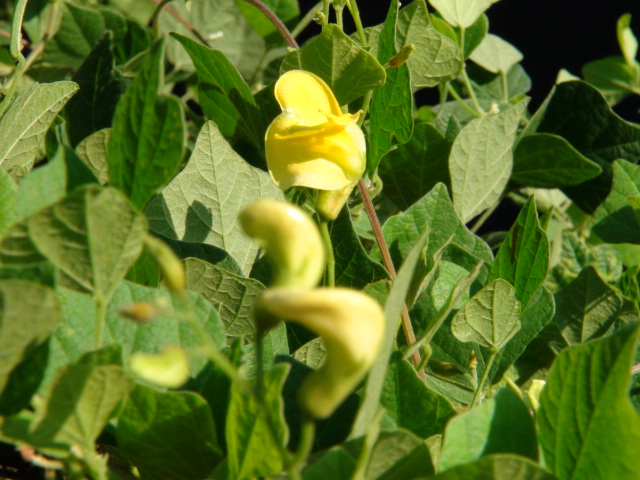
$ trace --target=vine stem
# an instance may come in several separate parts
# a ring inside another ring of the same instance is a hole
[[[16,67],[11,78],[7,93],[4,99],[0,105],[0,116],[9,104],[13,95],[20,76],[25,66],[25,57],[21,54],[22,46],[22,26],[27,0],[18,0],[15,7],[14,16],[12,20],[11,29],[10,43],[9,47],[11,56],[17,63]]]
[[[259,9],[274,25],[289,45],[291,48],[299,49],[299,46],[294,38],[291,34],[286,26],[269,7],[259,0],[244,0]]]
[[[210,47],[210,46],[207,40],[197,29],[170,7],[167,7],[162,9],[172,16],[179,22],[199,39],[205,46]],[[163,0],[150,0],[159,7]]]
[[[469,96],[480,117],[486,116],[486,114],[480,105],[473,89],[471,85],[470,80],[466,71],[466,63],[462,69],[462,74],[463,80],[469,92]],[[465,28],[461,26],[460,31],[460,48],[464,56]]]
[[[382,229],[370,196],[361,178],[358,183],[359,191],[363,199],[365,209],[370,220],[375,238],[383,259],[383,263],[393,281],[395,281],[397,275],[390,254],[389,250],[383,235]],[[412,345],[416,343],[416,337],[411,323],[406,305],[403,305],[401,315],[403,331],[408,344]],[[421,364],[421,359],[419,351],[415,350],[411,356],[413,362],[416,368]],[[426,378],[423,370],[418,370],[418,373],[424,381]]]
[[[293,480],[301,479],[300,472],[302,467],[312,450],[315,437],[315,419],[305,412],[304,412],[302,417],[300,442],[288,470],[289,477]]]

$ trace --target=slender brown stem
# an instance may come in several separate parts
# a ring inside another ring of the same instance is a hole
[[[371,223],[374,235],[382,257],[383,263],[393,281],[396,277],[396,271],[391,258],[389,250],[383,235],[381,226],[372,201],[370,196],[362,179],[358,183],[358,188],[363,200],[364,206]],[[416,337],[411,323],[406,305],[403,305],[401,315],[403,331],[409,345],[413,345],[416,341]],[[421,364],[420,352],[416,350],[412,355],[413,364],[417,367]],[[422,379],[426,378],[423,370],[419,370],[418,373]]]
[[[0,37],[3,37],[9,39],[11,38],[11,34],[8,32],[4,30],[0,30]],[[30,45],[30,42],[27,40],[23,38],[21,41],[22,45],[25,46],[25,47]]]
[[[209,44],[206,38],[192,25],[174,10],[170,7],[166,7],[162,10],[165,11],[172,16],[186,28],[192,33],[205,45],[209,48]],[[160,5],[163,0],[152,0],[156,5]]]
[[[282,36],[291,48],[299,49],[299,46],[296,41],[282,21],[278,18],[272,10],[260,0],[244,0],[253,5],[261,11],[274,25],[279,31]]]
[[[635,374],[640,373],[640,364],[636,364],[638,365],[634,365],[631,370],[632,375]]]

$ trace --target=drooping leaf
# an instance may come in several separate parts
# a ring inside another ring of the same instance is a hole
[[[429,0],[429,2],[442,16],[449,24],[455,27],[461,27],[466,28],[471,26],[478,18],[485,11],[493,4],[500,0]]]
[[[426,5],[425,0],[418,0],[410,3],[399,11],[397,23],[396,48],[399,52],[404,46],[414,45],[415,51],[409,56],[407,63],[410,72],[412,89],[416,90],[420,88],[431,87],[456,75],[462,67],[462,61],[460,49],[454,41],[442,34],[431,24]]]
[[[550,474],[536,463],[528,459],[515,455],[492,455],[480,459],[472,463],[458,466],[432,477],[433,480],[467,480],[471,479],[478,480],[558,480],[554,476]]]
[[[527,408],[523,402],[514,391],[508,388],[502,388],[491,398],[478,407],[457,416],[448,423],[445,431],[440,460],[440,470],[447,470],[454,467],[475,461],[487,455],[498,454],[514,454],[529,458],[535,462],[538,458],[538,447],[534,421]]]
[[[501,349],[520,329],[520,314],[521,310],[520,303],[517,299],[515,290],[507,281],[500,279],[496,279],[488,284],[474,296],[470,300],[452,319],[452,332],[457,339],[463,342],[474,342],[486,347]]]
[[[595,211],[593,219],[594,224],[593,230],[602,240],[613,243],[625,243],[640,244],[640,224],[637,219],[630,201],[631,198],[640,194],[640,167],[630,162],[622,160],[615,160],[612,166],[613,183],[609,194],[602,204]]]
[[[468,58],[485,69],[493,73],[497,73],[501,72],[505,74],[515,65],[523,59],[523,54],[512,45],[496,35],[488,34],[472,53]]]
[[[209,121],[201,129],[192,155],[187,165],[159,195],[151,201],[146,211],[151,229],[169,238],[196,243],[204,243],[218,247],[226,251],[234,258],[245,274],[249,273],[257,255],[258,248],[243,232],[237,219],[239,212],[254,201],[265,198],[282,199],[284,194],[273,183],[268,174],[249,165],[231,148],[213,122]]]
[[[198,77],[198,85],[200,104],[206,116],[215,122],[223,136],[231,138],[242,137],[259,148],[263,148],[264,138],[264,128],[259,123],[259,116],[256,103],[249,88],[236,69],[220,51],[210,49],[182,35],[175,34],[171,35],[180,42],[190,56],[195,66]]]
[[[455,416],[455,411],[447,399],[430,390],[418,376],[414,368],[397,352],[393,355],[387,371],[384,389],[380,400],[381,406],[385,408],[387,416],[391,418],[398,427],[408,430],[421,438],[425,438],[442,433],[448,420]]]
[[[177,98],[157,95],[163,83],[164,68],[163,57],[164,40],[153,45],[140,70],[117,105],[113,120],[112,133],[108,150],[108,172],[110,184],[120,189],[127,194],[135,206],[142,209],[153,195],[170,180],[175,173],[183,155],[185,130],[182,106]]]
[[[65,109],[69,137],[72,146],[76,146],[84,139],[93,133],[104,128],[110,127],[116,106],[125,88],[123,77],[114,67],[114,59],[111,50],[111,34],[108,32],[103,35],[72,78],[80,87],[79,93],[71,99]]]
[[[65,285],[83,291],[93,292],[98,295],[108,295],[117,284],[125,275],[130,266],[134,263],[142,248],[142,242],[146,229],[146,222],[142,215],[135,211],[126,198],[117,190],[110,188],[105,189],[92,185],[76,190],[59,202],[35,214],[27,219],[29,236],[38,251],[58,267],[64,277]]]
[[[187,478],[206,478],[222,457],[210,408],[203,398],[192,392],[160,392],[151,388],[138,385],[131,393],[119,418],[116,433],[117,441],[122,453],[138,470],[142,478],[161,478],[169,480],[177,480]]]
[[[631,368],[640,331],[636,322],[616,334],[596,341],[566,349],[557,357],[547,378],[547,383],[542,392],[537,418],[540,443],[547,468],[560,480],[575,479],[594,480],[615,478],[620,480],[635,479],[640,465],[640,459],[635,453],[640,440],[640,420],[629,399],[628,392]]]
[[[603,171],[600,176],[574,187],[564,187],[563,190],[577,205],[588,213],[592,213],[611,191],[612,163],[619,158],[634,162],[640,155],[640,127],[624,120],[613,112],[600,92],[585,82],[577,81],[569,81],[556,85],[544,103],[532,118],[526,130],[527,134],[535,132],[555,134],[564,138],[583,155],[599,165]]]
[[[2,134],[0,138],[0,168],[8,172],[14,178],[19,178],[31,170],[36,159],[38,148],[41,144],[49,127],[59,112],[79,88],[75,82],[63,81],[46,84],[35,84],[29,88],[19,93],[6,110],[0,119],[0,130]]]
[[[566,186],[576,185],[599,175],[603,171],[599,166],[578,152],[563,138],[553,134],[542,133],[525,136],[519,141],[514,152],[514,163],[511,179],[527,186],[542,188],[555,188]]]
[[[346,207],[341,212],[336,220],[330,225],[330,234],[336,263],[335,270],[335,285],[352,288],[362,288],[368,284],[381,280],[385,280],[389,278],[387,271],[383,266],[372,260],[367,254],[354,230],[349,211]]]
[[[556,309],[554,320],[568,345],[580,344],[603,335],[613,323],[622,311],[623,305],[623,299],[599,277],[594,267],[586,267],[577,278],[566,287],[555,295]]]
[[[280,69],[281,73],[291,70],[299,69],[309,71],[319,76],[329,85],[340,105],[345,105],[362,96],[370,90],[375,89],[383,85],[386,77],[384,69],[373,55],[364,50],[337,26],[330,24],[325,27],[321,34],[307,43],[299,50],[289,53],[282,62]]]
[[[287,443],[288,431],[284,421],[283,406],[281,393],[285,379],[289,369],[288,365],[281,363],[268,370],[264,376],[264,390],[263,407],[258,403],[254,396],[244,391],[240,385],[233,384],[227,416],[227,442],[230,478],[250,478],[256,476],[262,477],[278,473],[282,470],[282,459],[278,451]]]
[[[405,145],[400,145],[382,158],[379,166],[378,173],[384,184],[384,194],[390,198],[401,210],[406,210],[424,196],[438,183],[450,185],[448,169],[448,159],[451,148],[451,142],[447,141],[433,124],[422,123],[415,126],[411,139]]]
[[[453,142],[449,159],[449,169],[454,207],[459,217],[466,222],[492,205],[500,198],[511,174],[513,162],[512,150],[517,129],[528,102],[524,100],[502,113],[472,120],[463,128]]]
[[[368,148],[368,163],[367,170],[371,175],[375,172],[381,159],[391,148],[395,140],[399,145],[410,141],[413,128],[413,118],[411,113],[413,101],[411,90],[409,68],[404,64],[396,68],[386,68],[387,79],[384,85],[373,93],[370,106]],[[396,43],[396,32],[399,4],[398,0],[393,0],[390,5],[383,29],[379,36],[378,53],[378,59],[381,64],[385,64],[397,54]]]

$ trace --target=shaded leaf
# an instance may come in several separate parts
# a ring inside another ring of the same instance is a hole
[[[146,58],[140,70],[117,105],[113,120],[112,134],[109,144],[107,160],[110,184],[120,189],[127,194],[135,206],[142,209],[157,190],[165,185],[174,176],[182,157],[184,146],[185,128],[181,102],[175,97],[158,96],[158,92],[163,84],[162,78],[164,71],[163,55],[164,41],[161,40],[154,45]]]
[[[76,153],[79,157],[91,171],[102,186],[109,181],[108,172],[107,150],[111,135],[111,128],[106,128],[93,133],[84,139],[76,146]]]
[[[578,478],[588,480],[616,478],[620,480],[635,479],[640,465],[640,459],[635,453],[640,442],[640,420],[631,403],[628,394],[631,367],[640,331],[636,323],[609,337],[582,345],[571,347],[561,352],[555,361],[547,379],[547,383],[542,392],[538,414],[539,440],[547,467],[561,480]]]
[[[0,170],[0,237],[1,239],[8,230],[10,226],[15,220],[17,216],[16,209],[16,199],[17,187],[14,181],[10,177],[8,173],[3,170]]]
[[[472,463],[458,466],[432,477],[435,480],[549,480],[556,480],[556,478],[537,464],[525,458],[514,455],[494,455],[482,458]]]

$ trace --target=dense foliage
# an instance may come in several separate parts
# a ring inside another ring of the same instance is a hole
[[[3,76],[0,116],[0,465],[16,451],[46,479],[244,480],[253,478],[495,480],[634,480],[640,475],[640,323],[640,127],[611,110],[627,96],[640,94],[640,66],[629,14],[616,25],[621,54],[585,64],[581,79],[565,71],[537,111],[528,108],[530,81],[517,48],[488,31],[491,0],[415,0],[403,6],[392,0],[384,24],[362,27],[356,0],[324,0],[305,15],[294,0],[18,0],[0,7],[0,71]],[[513,202],[520,210],[507,232],[481,229],[501,202]],[[439,93],[439,104],[415,106],[413,94],[425,88]],[[313,21],[323,30],[298,47],[294,39]],[[357,31],[344,32],[343,16],[351,15]]]

